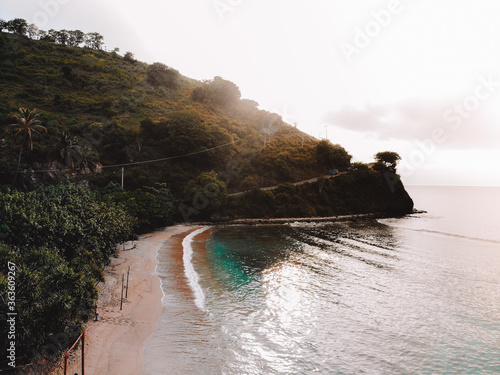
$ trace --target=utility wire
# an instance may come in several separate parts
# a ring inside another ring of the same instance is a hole
[[[185,154],[169,157],[163,158],[144,161],[136,162],[125,163],[112,165],[102,166],[101,169],[110,168],[114,168],[121,167],[138,165],[154,163],[169,160],[190,156],[203,153],[228,146],[242,141],[250,137],[251,136],[246,136],[248,137],[243,138],[221,145],[210,148],[209,149],[201,150]],[[61,172],[67,170],[74,170],[69,168],[65,168],[63,169],[40,170],[28,171],[19,171],[19,173],[38,173],[57,172]]]
[[[190,156],[206,152],[234,144],[248,138],[249,137],[247,137],[232,142],[207,149],[176,156],[157,159],[145,161],[135,162],[120,164],[106,166],[102,166],[103,169],[106,168],[122,167],[126,166],[137,165],[152,163],[158,162],[161,161],[170,160],[183,157]]]

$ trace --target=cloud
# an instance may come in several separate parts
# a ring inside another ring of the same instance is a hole
[[[323,120],[326,124],[354,131],[368,134],[380,140],[392,140],[423,141],[431,138],[438,128],[444,140],[439,147],[450,149],[496,149],[500,143],[500,112],[487,112],[486,103],[481,103],[477,109],[469,112],[464,109],[462,104],[463,100],[449,100],[440,102],[421,99],[412,99],[389,105],[368,105],[362,109],[346,106],[334,111],[330,111],[325,114]]]

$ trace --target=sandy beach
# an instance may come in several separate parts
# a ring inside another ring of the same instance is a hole
[[[98,284],[99,294],[97,312],[99,316],[99,321],[90,320],[86,326],[85,365],[86,373],[96,375],[118,374],[123,375],[141,375],[144,367],[143,357],[146,341],[153,335],[163,308],[161,302],[163,295],[160,278],[154,273],[158,262],[157,256],[159,249],[163,247],[171,261],[170,271],[180,276],[184,271],[182,259],[182,241],[185,236],[204,225],[178,225],[141,236],[135,241],[119,245],[116,257],[111,258],[111,264],[105,268],[105,282]],[[247,219],[232,224],[281,224],[301,219],[255,220]],[[179,281],[174,287],[186,299],[193,298],[192,293],[187,283]],[[126,278],[130,265],[129,283],[127,298],[123,300],[122,310],[120,310],[120,300],[122,288],[122,277]],[[196,236],[195,248],[206,240],[211,231],[207,231]],[[331,221],[338,221],[363,217],[365,215],[348,215],[344,217],[327,218]],[[307,221],[317,221],[308,217]]]
[[[163,244],[173,236],[186,234],[199,227],[191,226],[172,226],[160,231],[141,236],[137,241],[130,242],[125,244],[125,250],[120,246],[117,256],[105,270],[105,282],[99,285],[99,298],[97,311],[99,315],[99,321],[92,321],[88,323],[86,330],[85,361],[85,370],[87,374],[100,375],[118,374],[123,375],[138,375],[142,373],[143,365],[143,353],[146,341],[154,331],[162,309],[161,300],[163,295],[159,278],[154,274],[157,263],[157,253]],[[121,283],[122,275],[126,273],[130,265],[129,286],[127,299],[123,301],[123,309],[120,310]]]

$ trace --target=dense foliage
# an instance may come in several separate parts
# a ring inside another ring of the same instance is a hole
[[[184,193],[185,204],[183,207],[191,205],[192,207],[190,213],[194,213],[198,219],[206,219],[219,212],[225,207],[228,197],[226,186],[224,182],[220,180],[215,172],[209,172],[201,173],[197,178],[190,181],[185,188]],[[189,219],[188,213],[182,211],[183,216],[184,215],[186,220]]]
[[[148,186],[132,191],[125,191],[118,184],[111,183],[100,192],[104,201],[115,203],[122,204],[125,208],[130,216],[136,219],[134,229],[135,233],[146,233],[165,226],[173,224],[176,217],[177,209],[177,203],[166,184],[157,183],[153,186]]]
[[[0,246],[0,290],[2,296],[6,296],[8,261],[16,264],[16,309],[18,322],[17,327],[16,349],[19,357],[46,344],[49,336],[58,333],[75,334],[77,328],[90,314],[97,296],[96,283],[103,280],[103,268],[116,248],[116,244],[132,237],[135,221],[122,205],[103,201],[98,193],[69,185],[63,185],[54,187],[44,187],[28,193],[7,189],[0,195],[0,232],[2,239]],[[2,320],[2,346],[7,342],[6,328]],[[7,300],[0,299],[1,311],[7,311]]]
[[[373,213],[393,215],[401,215],[411,212],[414,204],[397,176],[373,170],[365,165],[356,165],[356,168],[345,174],[340,175],[334,178],[321,178],[314,182],[296,186],[289,184],[279,185],[277,189],[270,191],[263,191],[256,189],[242,196],[229,197],[229,201],[225,213],[226,219],[243,218],[324,217],[346,214]]]

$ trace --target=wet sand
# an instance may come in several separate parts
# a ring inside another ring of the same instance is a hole
[[[185,237],[199,226],[187,232],[174,235],[165,243],[159,256],[162,265],[158,270],[164,288],[167,292],[163,302],[164,309],[160,317],[157,328],[152,336],[146,343],[145,361],[143,375],[191,373],[196,374],[211,373],[207,367],[207,363],[214,359],[207,349],[214,346],[208,344],[215,333],[211,331],[210,323],[207,319],[207,315],[196,306],[194,293],[190,286],[185,272],[182,243]],[[204,244],[212,230],[209,229],[195,236],[191,244],[194,250],[193,259],[197,266],[203,268],[207,267]],[[203,342],[199,342],[201,337]]]
[[[121,246],[116,258],[112,258],[111,265],[105,269],[105,282],[99,285],[99,298],[97,311],[99,315],[99,321],[90,321],[86,328],[85,367],[86,373],[97,375],[119,374],[124,375],[140,375],[143,370],[143,354],[146,340],[153,334],[162,310],[161,302],[163,295],[159,277],[154,274],[157,263],[157,253],[164,243],[170,239],[182,237],[198,227],[188,226],[173,226],[153,233],[141,236],[137,241],[127,243],[123,251]],[[127,271],[130,265],[129,284],[127,299],[123,301],[123,309],[120,310],[121,283],[124,273],[126,283]],[[182,251],[178,256],[182,257]]]

